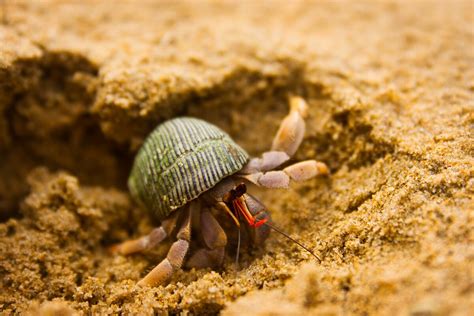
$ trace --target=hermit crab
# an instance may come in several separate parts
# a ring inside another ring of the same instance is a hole
[[[290,238],[274,226],[265,206],[248,192],[246,185],[250,183],[267,188],[288,188],[290,181],[303,181],[329,172],[325,164],[314,160],[309,160],[289,165],[281,170],[273,170],[285,163],[293,156],[303,139],[305,128],[304,119],[307,113],[307,105],[301,97],[290,97],[290,112],[281,123],[278,131],[273,140],[271,149],[258,158],[252,158],[224,132],[217,127],[200,119],[185,117],[171,119],[159,125],[147,138],[136,156],[128,182],[129,189],[133,197],[161,221],[161,226],[154,229],[147,235],[137,239],[122,242],[111,247],[112,252],[125,255],[146,250],[155,246],[166,238],[175,234],[176,238],[165,258],[137,284],[153,286],[167,283],[174,272],[181,268],[190,248],[192,230],[202,235],[203,247],[195,251],[186,262],[188,267],[216,267],[223,263],[227,237],[226,233],[214,215],[218,212],[225,212],[238,228],[240,245],[240,227],[245,224],[250,232],[250,237],[254,244],[262,245],[272,228]],[[291,239],[313,254],[309,249]]]

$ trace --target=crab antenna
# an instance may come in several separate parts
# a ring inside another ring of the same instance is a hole
[[[235,263],[236,269],[238,269],[239,259],[240,250],[241,242],[241,238],[240,225],[238,228],[238,240],[236,256]]]
[[[308,248],[296,240],[274,226],[266,222],[264,224],[287,238],[295,243],[304,249],[317,259],[320,263],[322,262],[321,258]]]

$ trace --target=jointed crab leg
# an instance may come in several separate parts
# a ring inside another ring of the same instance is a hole
[[[288,188],[291,180],[298,182],[307,180],[320,175],[326,175],[330,172],[325,164],[314,160],[308,160],[294,164],[287,167],[282,170],[264,172],[258,172],[246,175],[238,175],[241,177],[259,186],[270,188]]]
[[[227,237],[225,232],[209,210],[204,210],[200,215],[202,235],[207,248],[202,248],[196,251],[193,255],[187,262],[188,267],[204,268],[205,267],[216,267],[222,264],[225,252],[225,247],[227,243]]]
[[[262,154],[261,158],[257,157],[250,159],[248,163],[239,171],[239,174],[249,174],[257,172],[262,172],[271,170],[281,165],[290,159],[290,156],[286,153],[282,151],[270,151]]]
[[[324,163],[313,160],[307,160],[297,163],[293,164],[283,169],[284,174],[285,173],[294,181],[300,182],[301,181],[305,181],[319,175],[328,175],[329,171],[328,167]]]
[[[283,120],[277,133],[273,141],[272,147],[272,151],[282,151],[287,153],[290,157],[293,156],[300,145],[303,139],[305,131],[305,124],[304,119],[307,115],[307,103],[300,97],[291,97],[289,101],[290,103],[290,112]]]
[[[299,97],[290,97],[290,112],[283,120],[280,125],[279,129],[273,140],[271,151],[263,153],[261,158],[257,157],[250,160],[239,172],[241,174],[251,174],[257,172],[263,172],[272,170],[289,160],[294,154],[302,142],[305,130],[305,124],[304,119],[307,113],[307,106],[305,101]]]
[[[299,147],[303,139],[305,128],[304,118],[307,113],[307,106],[305,101],[299,97],[290,97],[290,112],[282,122],[273,142],[271,151],[265,152],[261,158],[252,158],[236,175],[260,186],[271,188],[288,188],[290,180],[297,181],[304,181],[319,175],[324,175],[328,174],[328,169],[325,164],[314,160],[309,160],[290,165],[282,170],[270,171],[289,160]]]
[[[112,253],[116,253],[126,255],[147,250],[153,248],[166,238],[172,231],[175,228],[177,219],[177,212],[172,216],[163,221],[161,226],[156,228],[152,230],[149,234],[137,239],[124,241],[124,242],[111,246],[109,249]]]
[[[139,281],[137,285],[142,285],[154,286],[166,283],[175,271],[181,268],[184,258],[188,251],[191,235],[191,222],[192,212],[197,210],[195,209],[200,207],[196,202],[192,202],[188,208],[184,210],[185,216],[182,224],[178,232],[177,237],[178,239],[172,245],[168,253],[166,258],[161,261],[158,265],[141,280]]]

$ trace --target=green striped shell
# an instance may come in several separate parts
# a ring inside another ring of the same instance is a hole
[[[202,120],[193,118],[183,117],[166,121],[158,126],[147,138],[136,156],[132,170],[128,180],[128,185],[132,196],[156,214],[159,219],[164,219],[172,212],[211,188],[224,178],[240,170],[248,160],[248,154],[230,138],[230,136],[217,127]]]

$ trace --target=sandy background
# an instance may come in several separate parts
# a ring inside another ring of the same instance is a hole
[[[119,3],[66,1],[9,1],[2,7],[3,19],[0,29],[0,310],[5,314],[55,315],[124,313],[150,314],[297,315],[323,314],[468,315],[474,308],[474,199],[474,143],[474,5],[473,1],[361,2],[219,2],[215,1]],[[168,286],[135,290],[134,284],[166,254],[169,242],[146,254],[127,257],[108,255],[104,249],[112,243],[145,233],[157,223],[131,201],[125,185],[134,152],[157,122],[183,114],[205,118],[230,133],[252,155],[268,149],[280,119],[286,114],[289,94],[303,95],[310,105],[306,138],[295,159],[318,159],[330,165],[331,177],[294,185],[290,191],[253,190],[267,205],[280,227],[318,252],[324,258],[321,264],[279,236],[272,235],[262,250],[243,250],[240,271],[232,269],[234,249],[230,249],[223,269],[179,271]]]

